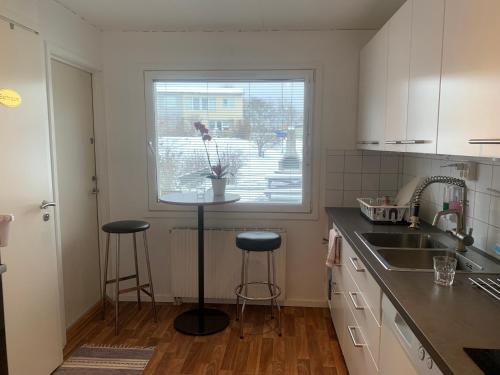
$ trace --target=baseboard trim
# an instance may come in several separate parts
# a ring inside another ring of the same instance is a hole
[[[81,316],[77,321],[67,328],[66,333],[66,343],[71,343],[72,343],[77,336],[81,334],[81,333],[87,325],[101,313],[102,309],[102,303],[103,302],[99,301],[94,305]],[[68,350],[72,350],[74,348],[69,348],[67,344],[66,345],[63,350],[64,356],[66,357]],[[110,304],[109,298],[106,304]]]

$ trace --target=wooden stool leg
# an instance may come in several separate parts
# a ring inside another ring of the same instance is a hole
[[[135,268],[136,280],[137,294],[138,308],[140,311],[141,307],[141,297],[140,290],[139,286],[140,286],[139,274],[138,261],[137,252],[136,233],[133,233],[133,242],[134,254]]]
[[[158,322],[157,312],[155,300],[153,283],[152,279],[149,254],[146,232],[146,231],[143,232],[144,246],[146,259],[147,267],[149,282],[149,286],[151,295],[153,311],[154,315],[154,322]]]
[[[104,273],[102,291],[102,318],[104,321],[105,317],[106,301],[106,296],[108,268],[109,253],[110,239],[110,233],[107,233],[106,245],[105,256]]]
[[[116,253],[115,259],[116,263],[115,280],[115,333],[117,336],[119,331],[118,329],[118,325],[119,303],[119,280],[120,276],[119,275],[120,253],[120,236],[121,235],[117,234]]]

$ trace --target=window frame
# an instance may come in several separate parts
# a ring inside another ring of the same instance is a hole
[[[302,166],[303,186],[302,204],[274,203],[256,203],[238,202],[228,205],[215,206],[211,207],[212,211],[246,212],[263,213],[287,213],[312,214],[314,206],[312,200],[313,183],[312,179],[313,171],[312,157],[313,153],[313,135],[314,97],[315,89],[314,85],[315,69],[278,69],[256,70],[229,70],[143,70],[145,89],[146,121],[147,168],[148,172],[147,180],[148,190],[148,207],[150,212],[158,212],[187,211],[189,207],[167,204],[159,201],[158,192],[158,182],[156,153],[157,145],[153,85],[154,81],[158,80],[199,81],[250,80],[259,81],[304,79],[304,118]]]

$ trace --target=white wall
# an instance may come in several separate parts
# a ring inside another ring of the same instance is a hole
[[[225,32],[199,33],[105,32],[103,42],[103,59],[109,177],[110,219],[144,218],[152,223],[150,243],[156,294],[161,301],[170,299],[168,230],[174,226],[196,224],[194,214],[162,214],[147,212],[147,157],[143,68],[161,69],[260,68],[286,68],[309,67],[318,68],[313,156],[315,213],[307,217],[290,215],[283,219],[272,219],[262,215],[258,218],[249,219],[222,213],[208,213],[206,226],[283,227],[288,231],[287,267],[287,302],[293,304],[324,304],[324,262],[325,250],[322,241],[326,231],[327,221],[322,209],[324,199],[319,188],[323,179],[324,150],[328,147],[354,149],[357,99],[358,54],[360,48],[373,33],[365,31],[333,31],[327,32]],[[123,273],[132,270],[131,258],[123,255]]]
[[[66,55],[82,65],[86,65],[95,69],[99,69],[101,65],[101,33],[99,29],[85,22],[78,16],[68,10],[52,0],[38,0],[38,20],[40,32],[44,40],[53,47]]]

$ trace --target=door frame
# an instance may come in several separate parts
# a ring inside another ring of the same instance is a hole
[[[100,275],[102,280],[102,249],[104,245],[104,238],[99,229],[109,218],[109,183],[107,169],[106,137],[104,111],[103,78],[102,69],[94,64],[67,50],[45,41],[45,57],[48,115],[50,152],[54,201],[59,202],[58,189],[57,158],[57,149],[56,145],[52,82],[52,61],[55,60],[84,71],[91,74],[92,91],[95,160],[96,174],[100,194],[97,194],[98,236]],[[66,334],[67,330],[66,325],[62,260],[62,251],[60,221],[60,211],[58,205],[55,206],[54,215],[58,277],[59,292],[60,298],[61,330],[63,346],[67,341]]]

